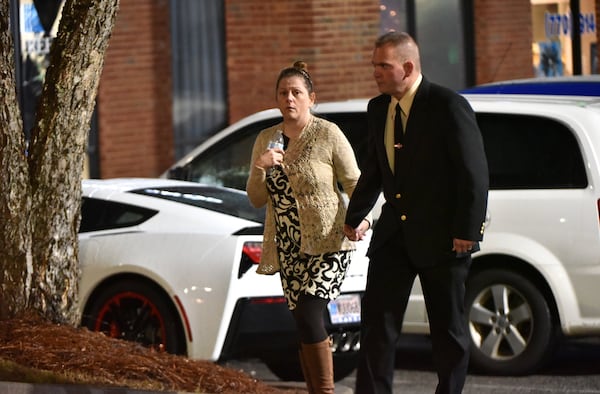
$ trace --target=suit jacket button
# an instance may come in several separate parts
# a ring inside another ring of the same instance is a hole
[[[407,217],[406,215],[401,215],[400,218],[402,221],[406,221]]]
[[[396,199],[400,199],[401,198],[401,194],[399,193],[398,192],[395,196]]]

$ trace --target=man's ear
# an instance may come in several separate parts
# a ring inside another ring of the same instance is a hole
[[[414,70],[415,68],[414,64],[413,62],[409,60],[410,61],[405,61],[403,64],[404,71],[406,75],[406,76],[410,76]]]

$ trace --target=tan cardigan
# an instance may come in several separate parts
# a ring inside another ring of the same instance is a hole
[[[317,117],[312,116],[298,138],[290,141],[284,157],[283,168],[289,180],[297,205],[300,225],[301,239],[300,251],[310,255],[318,255],[323,253],[354,249],[354,244],[345,237],[343,232],[346,210],[346,205],[338,186],[338,181],[342,186],[344,191],[350,196],[354,190],[360,174],[352,148],[345,136],[336,124]],[[279,263],[277,257],[274,211],[266,185],[266,171],[253,165],[257,158],[264,153],[277,130],[283,130],[283,125],[279,124],[262,131],[257,137],[253,149],[249,176],[246,187],[250,202],[256,207],[266,206],[266,212],[262,258],[257,273],[272,274],[279,270]]]

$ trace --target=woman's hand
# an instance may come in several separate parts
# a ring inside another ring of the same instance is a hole
[[[344,234],[352,241],[358,241],[362,240],[365,236],[366,232],[370,229],[370,223],[367,219],[363,219],[357,228],[353,228],[347,224],[344,225]]]
[[[284,155],[284,151],[278,147],[274,149],[267,149],[262,155],[258,157],[254,164],[257,168],[268,169],[274,166],[281,165],[283,162]]]

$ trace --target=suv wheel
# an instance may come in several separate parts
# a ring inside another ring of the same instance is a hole
[[[558,328],[554,323],[549,306],[543,295],[534,284],[517,273],[495,269],[476,273],[467,281],[466,298],[466,307],[468,312],[471,343],[471,365],[476,369],[485,373],[508,375],[528,374],[544,365],[553,353],[558,337]]]

